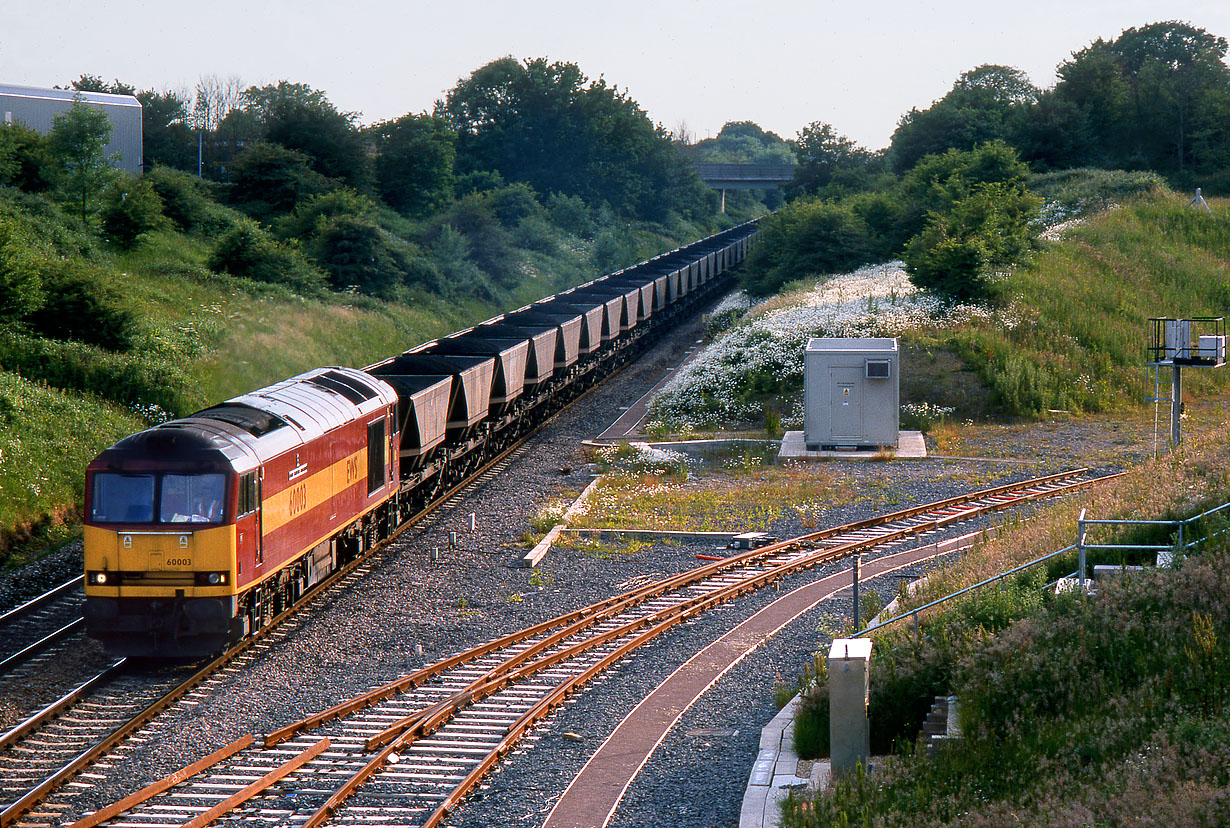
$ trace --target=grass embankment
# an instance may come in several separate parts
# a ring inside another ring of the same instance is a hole
[[[84,467],[97,454],[99,445],[104,446],[141,428],[144,422],[137,416],[105,402],[34,384],[7,372],[0,371],[0,517],[6,530],[0,538],[0,547],[31,542],[55,543],[76,531]]]
[[[1230,655],[1225,642],[1230,639],[1230,546],[1223,537],[1171,569],[1125,578],[1087,599],[1044,592],[1041,585],[1075,568],[1075,554],[1027,573],[1001,587],[986,588],[924,619],[920,635],[907,623],[874,636],[870,714],[873,753],[897,752],[873,777],[849,780],[812,802],[789,804],[786,825],[995,825],[1008,823],[1060,825],[1225,824],[1230,780]],[[913,601],[924,602],[1074,542],[1076,514],[1084,507],[1095,518],[1171,519],[1186,517],[1230,498],[1230,451],[1223,422],[1189,438],[1182,449],[1140,466],[1121,479],[1046,509],[1026,525],[1011,525],[932,578]],[[934,695],[959,695],[965,736],[929,760],[913,741]],[[822,668],[820,678],[809,687],[795,737],[804,754],[823,752],[827,735],[827,690]],[[1120,542],[1168,543],[1164,530],[1119,532]],[[1141,556],[1091,552],[1088,563],[1137,563]],[[1090,535],[1090,543],[1112,536],[1105,532]],[[1207,533],[1226,525],[1201,527]]]
[[[0,465],[0,568],[24,562],[78,529],[84,467],[98,452],[126,434],[323,365],[362,366],[599,275],[593,256],[594,242],[546,225],[535,249],[514,249],[519,280],[485,299],[441,296],[419,289],[404,290],[397,302],[360,294],[328,291],[296,292],[292,287],[212,272],[207,266],[215,240],[206,234],[165,229],[149,233],[132,251],[113,250],[49,209],[41,218],[15,201],[2,206],[13,215],[19,215],[65,267],[83,270],[95,286],[134,317],[129,343],[119,351],[86,342],[37,337],[19,328],[0,328],[0,367],[9,372],[0,388],[0,411],[14,412],[3,424],[3,441],[27,447],[21,456],[6,450]],[[626,230],[628,254],[649,255],[692,239],[671,237],[662,227],[638,225]],[[676,230],[700,237],[706,229],[682,223]]]
[[[1088,217],[1054,241],[1041,241],[1029,261],[1006,274],[999,294],[1011,298],[996,307],[945,304],[911,285],[899,265],[867,267],[850,274],[811,276],[752,308],[673,381],[654,403],[651,424],[655,436],[724,431],[740,425],[802,427],[802,347],[813,336],[897,336],[901,346],[903,424],[926,430],[945,419],[1034,418],[1051,410],[1079,412],[1117,411],[1140,405],[1154,390],[1145,368],[1150,317],[1221,316],[1230,304],[1230,201],[1211,200],[1212,214],[1189,208],[1186,197],[1159,188],[1130,198],[1118,207]],[[1230,371],[1185,371],[1185,399],[1198,399],[1230,388]],[[1102,204],[1105,187],[1096,175],[1063,183],[1071,202]]]
[[[1008,292],[1013,298],[1003,324],[974,319],[952,333],[948,340],[966,361],[978,369],[1005,410],[1015,415],[1035,415],[1050,409],[1096,411],[1139,403],[1144,396],[1143,369],[1150,317],[1222,316],[1230,309],[1230,201],[1211,200],[1212,214],[1186,207],[1186,198],[1167,191],[1138,198],[1070,229],[1059,241],[1047,242],[1030,263],[1014,270],[1007,278]],[[1185,394],[1195,399],[1230,388],[1230,371],[1188,370],[1185,374]]]

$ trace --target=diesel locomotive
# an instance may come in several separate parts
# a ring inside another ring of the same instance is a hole
[[[363,368],[322,367],[128,437],[101,453],[86,470],[84,553],[87,633],[116,653],[135,656],[199,657],[213,654],[260,628],[347,561],[397,532],[408,520],[624,362],[652,338],[720,290],[724,273],[745,258],[759,232],[753,221]]]

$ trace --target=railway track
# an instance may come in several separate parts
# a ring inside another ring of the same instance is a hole
[[[65,639],[82,631],[81,608],[83,604],[82,577],[78,576],[15,608],[0,615],[0,678],[11,672],[19,665],[42,653]]]
[[[121,661],[88,678],[81,674],[50,702],[0,736],[0,828],[24,823],[21,818],[46,800],[47,796],[200,685],[205,692],[212,677],[234,671],[259,653],[269,639],[280,639],[291,631],[284,622],[367,574],[393,541],[411,528],[449,517],[466,491],[496,477],[526,450],[527,442],[538,430],[602,384],[587,384],[565,404],[396,529],[390,537],[360,555],[332,577],[318,585],[259,634],[245,640],[181,682],[116,683],[128,668]],[[15,646],[9,663],[16,669],[7,677],[0,670],[0,690],[7,678],[22,683],[24,673],[64,658],[84,637],[82,578],[76,578],[0,617],[0,634],[6,621],[23,630],[21,646]],[[27,824],[61,824],[55,812],[41,812]],[[47,632],[51,617],[64,619],[63,627]],[[620,373],[621,363],[605,379]],[[100,711],[113,711],[117,715],[100,715]],[[120,701],[131,695],[131,705]]]
[[[698,614],[791,574],[873,548],[883,547],[968,519],[1037,499],[1070,492],[1099,481],[1078,470],[974,493],[807,535],[746,552],[652,583],[463,652],[261,738],[252,738],[208,767],[195,767],[186,779],[175,777],[156,789],[76,823],[76,828],[99,824],[124,812],[123,825],[202,825],[224,816],[242,822],[312,826],[321,824],[434,826],[440,822],[521,739],[533,739],[532,727],[583,685],[642,646]],[[22,824],[44,825],[41,816],[64,811],[52,802]]]
[[[291,619],[307,617],[312,609],[367,575],[389,548],[389,543],[414,527],[450,516],[466,491],[496,477],[526,450],[527,439],[569,407],[565,406],[439,497],[436,501],[400,526],[392,536],[363,553],[336,574],[313,589],[259,633],[243,641],[185,679],[170,682],[150,680],[119,681],[129,668],[123,659],[73,687],[0,736],[0,828],[16,825],[61,825],[56,810],[44,811],[22,818],[43,803],[49,795],[189,693],[210,691],[210,682],[241,669],[271,643],[287,636],[297,624]],[[74,641],[83,641],[81,578],[74,579],[0,617],[46,625],[51,614],[45,609],[55,601],[69,605],[67,630],[43,635],[13,662],[19,672],[63,655]],[[580,401],[598,386],[592,386],[568,403]],[[20,672],[13,673],[14,680],[23,680]]]

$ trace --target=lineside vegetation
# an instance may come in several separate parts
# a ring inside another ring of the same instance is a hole
[[[1085,600],[1071,592],[1055,597],[1042,586],[1075,569],[1075,554],[932,611],[916,634],[908,621],[875,635],[871,675],[872,753],[887,756],[873,776],[859,775],[814,798],[794,799],[784,807],[785,825],[989,826],[1015,822],[1046,825],[1125,824],[1143,819],[1167,825],[1222,824],[1230,815],[1225,800],[1230,722],[1230,662],[1224,642],[1230,634],[1229,554],[1223,519],[1196,528],[1209,542],[1198,553],[1180,557],[1174,568],[1121,576]],[[1180,519],[1230,499],[1230,451],[1224,440],[1225,421],[1216,423],[1176,451],[1131,471],[1127,477],[1077,496],[1078,502],[1047,506],[1025,526],[1013,525],[990,538],[934,578],[901,608],[914,607],[1073,542],[1077,508],[1099,518]],[[803,679],[804,701],[794,735],[802,756],[824,755],[827,750],[827,684],[822,657]],[[958,695],[963,735],[929,757],[916,738],[934,695]],[[1166,543],[1172,539],[1156,531],[1116,533],[1121,543]],[[1144,563],[1140,556],[1091,552],[1089,565]]]

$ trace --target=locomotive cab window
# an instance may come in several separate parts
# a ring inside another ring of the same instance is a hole
[[[220,523],[224,513],[225,475],[218,473],[189,475],[166,473],[108,473],[95,474],[91,503],[91,520],[97,523]]]
[[[237,516],[242,516],[255,511],[258,505],[256,476],[254,472],[244,475],[239,482]]]
[[[160,518],[162,523],[216,523],[222,520],[225,489],[225,477],[221,474],[180,475],[167,473],[163,475],[160,497]]]
[[[98,473],[94,475],[91,509],[91,519],[98,523],[147,523],[153,521],[155,492],[155,474]]]
[[[368,490],[370,495],[384,485],[387,479],[386,458],[388,453],[387,448],[385,420],[381,419],[368,425],[367,463],[368,473]]]

